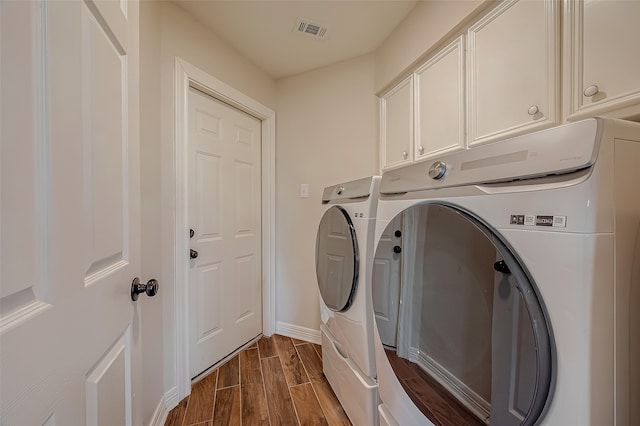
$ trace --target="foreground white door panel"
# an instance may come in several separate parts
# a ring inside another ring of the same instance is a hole
[[[139,381],[135,373],[139,351],[138,314],[130,297],[131,280],[139,274],[138,77],[138,4],[130,1],[111,2],[71,1],[66,2],[8,1],[0,5],[1,59],[1,117],[2,141],[0,177],[1,234],[0,329],[0,423],[10,425],[129,425],[141,423],[134,400]]]
[[[243,344],[260,334],[262,330],[261,241],[261,121],[194,89],[190,89],[188,102],[189,132],[189,223],[194,232],[191,242],[191,250],[197,251],[197,257],[191,259],[189,288],[190,302],[190,373],[192,378],[204,371]]]

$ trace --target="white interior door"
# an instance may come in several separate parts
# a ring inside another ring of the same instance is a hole
[[[31,1],[4,1],[0,4],[1,104],[0,232],[1,236],[0,289],[0,390],[1,424],[13,425],[129,425],[142,423],[134,399],[139,382],[136,373],[139,339],[137,310],[130,298],[131,280],[139,274],[138,77],[138,3],[129,1],[76,1],[54,2],[35,0]]]
[[[375,318],[378,331],[382,343],[386,346],[396,348],[397,344],[398,321],[400,297],[401,263],[401,254],[393,251],[395,246],[402,248],[402,215],[398,215],[389,223],[381,237],[376,249],[373,267],[372,286]]]
[[[189,300],[190,324],[190,373],[193,378],[242,345],[262,333],[261,224],[261,121],[194,89],[190,89],[188,104],[189,142],[189,223],[194,232],[191,242],[192,257],[190,267]]]

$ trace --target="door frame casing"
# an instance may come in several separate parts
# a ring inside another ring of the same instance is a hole
[[[175,164],[175,230],[174,275],[173,279],[174,293],[176,356],[176,382],[179,401],[190,393],[191,387],[190,366],[188,290],[189,274],[189,257],[185,254],[189,252],[188,217],[188,98],[189,88],[193,87],[252,116],[261,120],[261,191],[261,211],[262,221],[261,249],[262,261],[261,269],[262,285],[262,333],[268,336],[275,332],[275,130],[275,112],[253,99],[184,60],[176,56],[174,77],[175,121]]]

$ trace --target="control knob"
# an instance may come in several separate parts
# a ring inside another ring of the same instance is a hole
[[[437,180],[442,179],[445,175],[447,171],[447,164],[441,161],[435,161],[430,167],[428,171],[428,174],[430,178]]]

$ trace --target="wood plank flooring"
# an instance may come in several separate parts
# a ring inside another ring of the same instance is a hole
[[[403,388],[420,411],[436,426],[487,426],[457,400],[453,395],[417,365],[396,355],[394,351],[385,349],[387,357],[395,373]]]
[[[255,344],[243,351],[193,386],[191,395],[184,399],[168,415],[165,426],[262,425],[282,426],[297,425],[352,425],[322,372],[322,353],[319,345],[279,335],[262,338]]]

